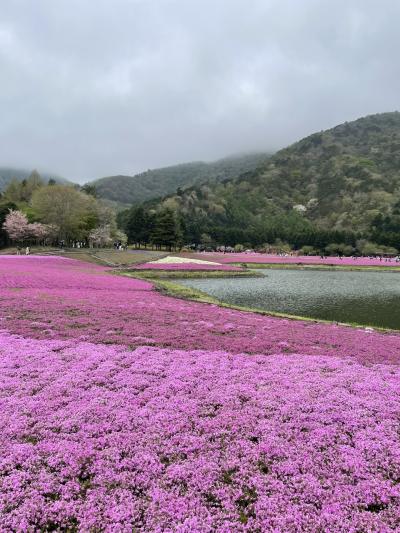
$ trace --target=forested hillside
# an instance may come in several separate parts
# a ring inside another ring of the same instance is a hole
[[[31,170],[13,168],[11,167],[0,167],[0,192],[2,192],[13,179],[18,181],[22,181],[28,179],[31,174]],[[47,181],[50,179],[52,179],[59,183],[67,183],[67,180],[56,175],[51,174],[47,173],[40,173],[43,180]]]
[[[150,199],[157,198],[176,192],[178,188],[183,188],[209,180],[216,181],[235,178],[245,172],[252,171],[267,159],[268,153],[253,153],[244,155],[225,158],[211,163],[199,162],[188,163],[146,171],[134,176],[126,176],[122,175],[106,177],[89,183],[96,187],[98,197],[124,204],[139,203]]]
[[[239,178],[195,186],[165,198],[160,203],[150,203],[145,207],[150,210],[168,208],[173,210],[182,221],[188,241],[199,242],[206,236],[212,241],[232,244],[243,242],[255,245],[282,239],[296,246],[311,245],[318,248],[332,241],[354,245],[356,239],[365,238],[381,244],[398,248],[400,239],[400,112],[394,112],[368,116],[307,137],[272,156],[260,167],[244,173]]]

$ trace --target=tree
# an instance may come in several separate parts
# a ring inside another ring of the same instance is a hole
[[[304,245],[303,247],[299,249],[299,253],[302,255],[307,255],[305,256],[311,255],[315,255],[317,254],[317,250],[312,246],[308,245]]]
[[[88,183],[81,187],[81,191],[88,195],[92,196],[95,198],[97,198],[97,190],[95,185]]]
[[[21,184],[16,178],[12,178],[10,182],[8,184],[4,192],[4,198],[13,203],[20,202],[21,198]]]
[[[112,238],[109,225],[98,227],[92,230],[89,234],[89,241],[91,244],[91,246],[100,247],[104,247],[112,243]]]
[[[29,241],[32,240],[45,243],[47,239],[54,238],[57,233],[58,229],[57,227],[36,222],[30,224],[25,213],[17,210],[10,210],[6,216],[3,224],[3,228],[7,233],[10,239],[17,242]]]
[[[200,237],[200,241],[202,245],[206,247],[211,245],[212,244],[212,240],[211,236],[207,233],[202,233]]]
[[[176,245],[176,243],[179,231],[175,217],[174,212],[169,209],[164,209],[156,214],[155,219],[154,227],[151,236],[151,240],[157,247],[166,246],[171,250],[173,245]]]
[[[354,252],[354,248],[350,245],[348,245],[344,243],[331,243],[325,247],[325,251],[330,255],[340,255],[349,256]]]
[[[112,239],[123,244],[124,245],[126,245],[128,241],[128,238],[126,234],[122,231],[117,229],[117,230],[112,233]]]
[[[59,238],[63,240],[81,239],[85,239],[90,231],[98,224],[97,202],[94,198],[76,190],[75,188],[63,185],[54,185],[49,187],[42,187],[34,192],[32,199],[32,206],[38,217],[41,222],[59,227]]]
[[[23,242],[25,240],[30,237],[30,230],[28,220],[26,215],[20,211],[15,210],[11,210],[7,215],[3,224],[3,228],[7,233],[11,240],[19,242]]]
[[[13,203],[9,202],[0,206],[0,248],[7,246],[8,242],[8,235],[3,225],[5,221],[7,216],[12,210],[16,210],[17,206]]]
[[[4,193],[5,198],[10,201],[18,203],[28,203],[31,199],[33,193],[44,185],[44,184],[38,172],[35,169],[26,180],[19,181],[15,178],[13,178],[7,187]]]
[[[149,218],[143,207],[132,207],[129,211],[125,221],[126,227],[126,231],[128,238],[129,242],[136,243],[140,247],[141,244],[147,244],[149,240]]]
[[[46,244],[47,240],[55,238],[58,234],[59,228],[56,226],[35,222],[30,224],[29,224],[28,228],[30,237],[39,242]]]

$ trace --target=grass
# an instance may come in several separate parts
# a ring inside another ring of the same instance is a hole
[[[145,270],[123,271],[118,273],[131,277],[151,280],[176,279],[176,280],[183,279],[203,279],[218,278],[251,277],[264,277],[264,274],[250,271],[252,270],[238,271],[182,271],[154,270],[148,269],[150,270]]]

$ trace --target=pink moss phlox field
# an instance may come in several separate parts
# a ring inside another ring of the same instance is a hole
[[[0,331],[0,473],[0,531],[22,531],[191,532],[297,532],[304,531],[355,532],[387,532],[400,530],[400,448],[399,444],[400,368],[392,365],[363,365],[345,358],[279,353],[272,355],[234,355],[222,352],[170,350],[146,346],[132,351],[123,347],[68,341],[23,339]]]
[[[152,285],[146,281],[134,280],[132,284],[127,285],[121,277],[108,275],[109,268],[83,262],[72,259],[55,256],[38,256],[0,256],[0,288],[17,289],[49,289],[80,290],[85,289],[105,291],[134,290],[151,290]]]
[[[391,266],[400,268],[400,264],[393,259],[390,261],[386,261],[383,258],[381,262],[378,258],[358,257],[360,258],[344,257],[341,259],[338,257],[327,257],[323,259],[319,256],[281,256],[269,254],[255,253],[223,253],[205,252],[196,254],[186,254],[186,257],[190,257],[194,258],[223,263],[243,263],[288,264],[332,265],[353,266]]]
[[[96,343],[123,344],[133,347],[147,345],[188,350],[198,349],[214,351],[221,350],[232,353],[273,354],[278,351],[308,355],[328,355],[352,358],[364,363],[400,363],[400,336],[396,333],[384,334],[377,332],[329,324],[320,324],[270,317],[167,297],[155,291],[149,282],[111,275],[105,268],[72,260],[49,257],[15,257],[7,259],[0,258],[0,327],[27,337],[46,339],[71,339]]]
[[[136,265],[131,268],[138,269],[160,270],[177,271],[237,271],[244,270],[240,267],[226,264],[216,265],[210,264],[182,263],[143,263],[145,264]]]
[[[171,298],[156,292],[150,282],[112,275],[107,268],[58,257],[2,257],[0,264],[0,531],[199,532],[387,532],[400,530],[400,338],[399,334],[276,318]]]

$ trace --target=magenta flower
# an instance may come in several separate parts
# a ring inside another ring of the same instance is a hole
[[[331,325],[280,319],[166,297],[155,291],[149,282],[111,275],[108,269],[58,257],[0,257],[0,531],[12,531],[201,532],[400,531],[400,369],[400,336]]]

